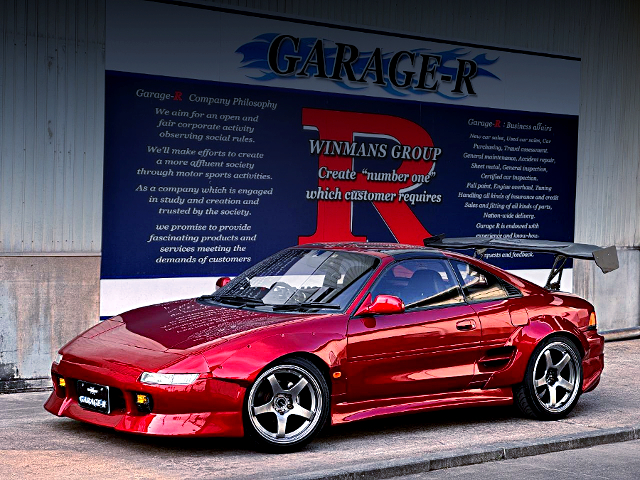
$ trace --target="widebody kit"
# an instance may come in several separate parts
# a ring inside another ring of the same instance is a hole
[[[603,337],[597,333],[594,306],[576,296],[543,288],[475,258],[447,250],[451,248],[493,248],[467,239],[438,239],[426,240],[427,247],[394,244],[348,243],[302,245],[279,252],[241,274],[211,295],[140,308],[101,322],[63,347],[52,367],[54,390],[44,407],[52,413],[126,432],[157,435],[249,437],[262,447],[278,451],[290,451],[308,443],[324,425],[432,409],[480,405],[509,405],[515,402],[526,415],[542,419],[562,418],[572,410],[580,395],[597,387],[603,367]],[[588,246],[577,253],[566,245],[547,241],[546,252],[560,257],[595,258],[604,271],[613,269],[615,251]],[[494,248],[535,249],[529,243]]]

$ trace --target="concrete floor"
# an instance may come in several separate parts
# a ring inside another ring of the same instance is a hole
[[[473,478],[473,480],[510,480],[516,478],[520,478],[528,480],[575,480],[586,479],[637,480],[640,476],[640,440],[604,445],[581,449],[558,452],[529,457],[440,470],[394,478],[406,480],[434,480],[445,479],[452,480]]]
[[[241,439],[187,439],[153,438],[124,434],[51,415],[41,408],[48,393],[31,393],[0,395],[0,478],[72,478],[93,479],[116,478],[236,478],[240,477],[273,478],[302,476],[308,478],[333,469],[352,469],[375,462],[412,460],[420,456],[477,448],[498,443],[507,444],[575,434],[588,434],[617,427],[637,426],[640,422],[640,393],[638,389],[640,374],[640,340],[606,343],[606,365],[601,384],[595,391],[583,396],[572,414],[566,419],[556,422],[540,422],[521,418],[513,408],[471,408],[412,415],[357,423],[330,428],[303,452],[284,455],[272,455],[257,453],[246,448]]]

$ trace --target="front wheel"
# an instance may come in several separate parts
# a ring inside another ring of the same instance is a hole
[[[521,411],[529,417],[546,420],[554,420],[566,417],[575,406],[581,393],[583,377],[581,357],[573,342],[563,337],[553,336],[542,341],[535,349],[529,361],[524,380],[521,384],[514,387],[514,401]]]
[[[299,358],[290,358],[262,372],[251,387],[247,396],[245,406],[245,432],[260,448],[277,452],[287,452],[297,450],[309,443],[325,424],[329,415],[330,404],[329,391],[326,380],[318,368],[309,361]]]

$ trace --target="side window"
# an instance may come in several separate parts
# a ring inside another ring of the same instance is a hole
[[[459,273],[464,293],[468,300],[473,302],[494,300],[507,298],[508,294],[502,286],[500,280],[493,275],[467,263],[455,260],[451,262],[458,273]]]
[[[447,261],[436,259],[414,259],[399,262],[393,265],[382,274],[371,291],[372,299],[381,294],[393,295],[402,299],[407,310],[414,308],[420,308],[456,304],[464,302],[460,289]]]

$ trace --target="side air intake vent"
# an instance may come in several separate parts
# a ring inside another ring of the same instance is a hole
[[[504,281],[502,282],[501,282],[506,291],[510,297],[517,296],[521,296],[521,293],[516,287],[505,281]]]

